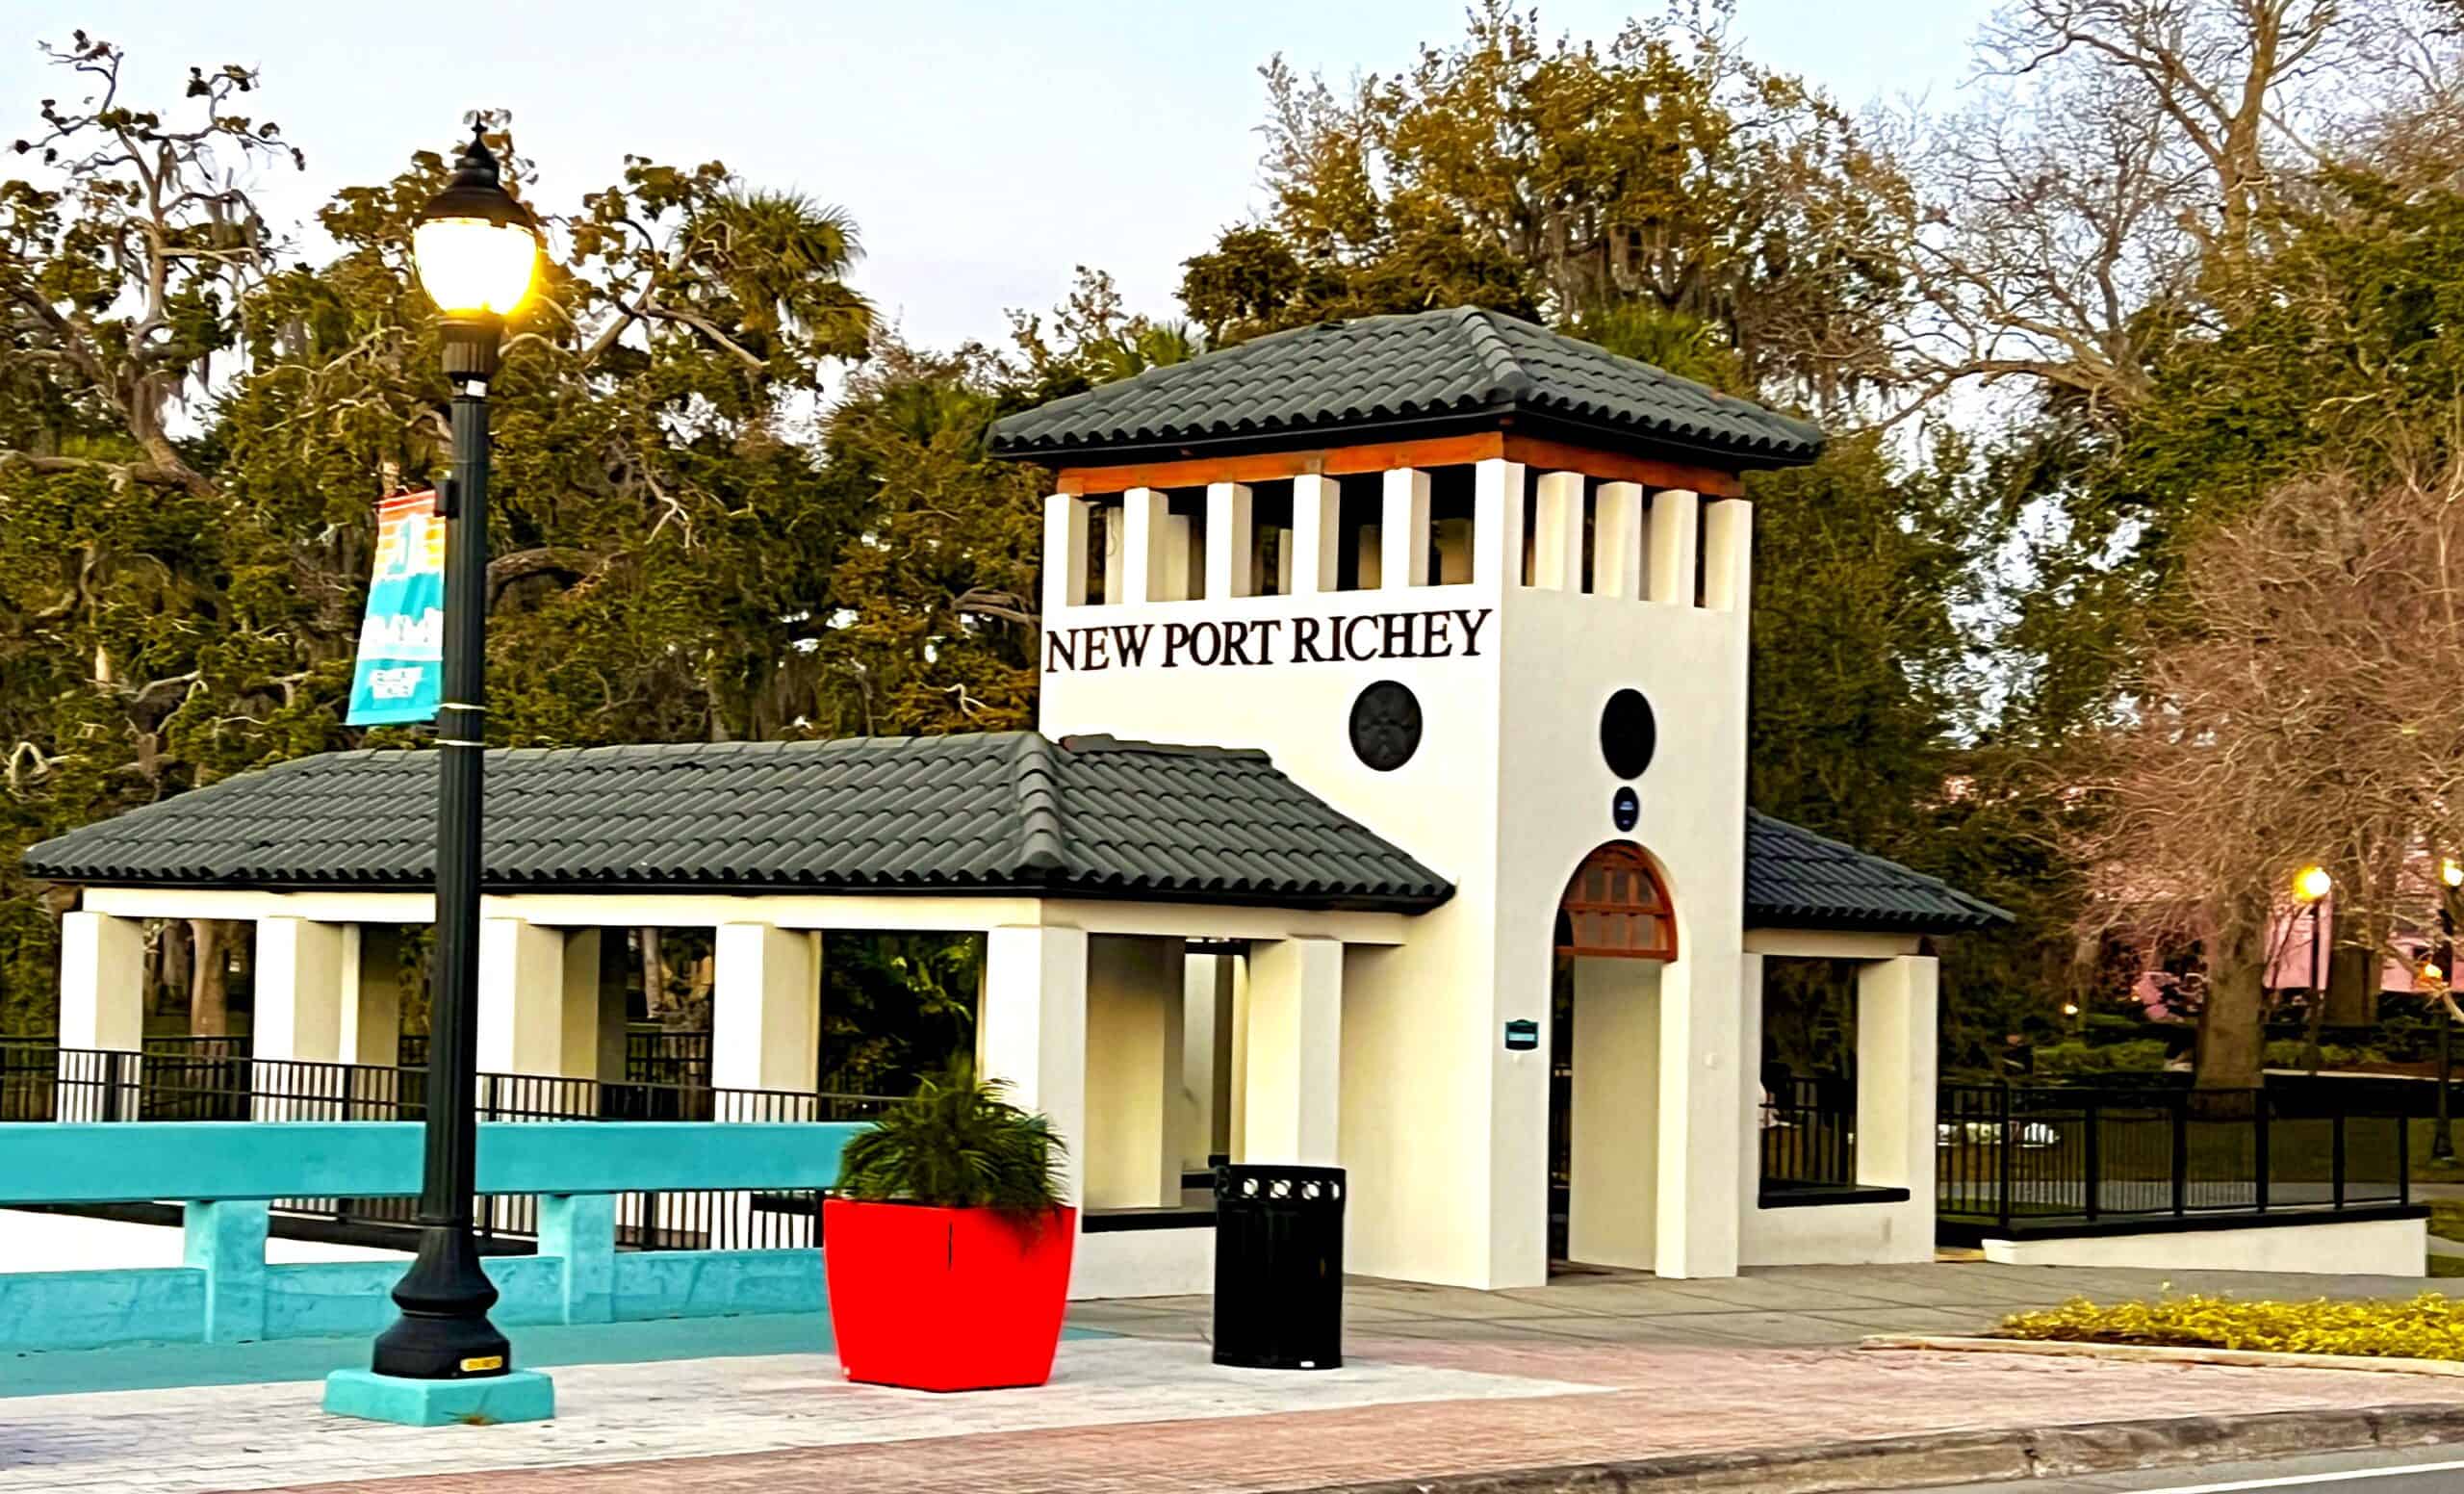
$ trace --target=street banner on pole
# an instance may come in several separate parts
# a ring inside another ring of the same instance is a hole
[[[373,574],[361,635],[347,717],[349,725],[386,725],[433,721],[437,713],[441,683],[445,541],[446,526],[437,513],[433,490],[398,494],[380,502]]]

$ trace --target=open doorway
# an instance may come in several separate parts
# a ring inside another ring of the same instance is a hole
[[[1610,842],[1587,856],[1561,895],[1553,938],[1549,1249],[1553,1271],[1570,1265],[1651,1269],[1656,1254],[1661,972],[1678,954],[1672,905],[1662,881],[1646,854],[1629,842]]]

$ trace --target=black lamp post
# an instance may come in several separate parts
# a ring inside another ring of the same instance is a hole
[[[482,802],[489,442],[486,390],[498,368],[503,318],[529,292],[539,251],[537,223],[501,185],[498,164],[476,128],[449,184],[423,209],[414,233],[414,259],[422,285],[443,313],[445,372],[456,386],[451,408],[452,472],[438,500],[447,529],[443,653],[438,729],[438,835],[435,869],[435,942],[423,1189],[417,1217],[423,1233],[415,1261],[392,1293],[402,1316],[375,1341],[372,1367],[377,1374],[429,1379],[499,1376],[510,1369],[509,1343],[487,1317],[499,1295],[481,1266],[474,1236],[475,1168],[475,1045]]]
[[[2433,1163],[2451,1167],[2457,1159],[2451,1130],[2451,1090],[2453,1071],[2452,1017],[2449,1010],[2447,993],[2454,979],[2454,943],[2456,906],[2464,885],[2464,864],[2451,858],[2441,861],[2440,918],[2442,937],[2435,955],[2441,982],[2433,991],[2435,1019],[2438,1025],[2438,1076],[2431,1157]]]

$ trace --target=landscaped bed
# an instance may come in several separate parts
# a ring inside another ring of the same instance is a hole
[[[2054,1309],[2014,1315],[2003,1322],[1995,1336],[2031,1341],[2224,1349],[2274,1352],[2464,1361],[2464,1301],[2426,1292],[2407,1301],[2314,1301],[2297,1302],[2248,1301],[2195,1295],[2146,1301],[2098,1304],[2080,1298]]]

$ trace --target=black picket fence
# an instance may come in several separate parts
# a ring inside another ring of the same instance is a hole
[[[0,1043],[0,1120],[96,1121],[147,1120],[424,1120],[428,1076],[425,1069],[250,1059],[207,1045],[180,1044],[141,1052],[60,1048],[48,1042]],[[475,1107],[481,1121],[593,1120],[767,1122],[864,1120],[892,1102],[881,1096],[480,1073]],[[698,1192],[620,1194],[616,1206],[619,1247],[639,1249],[810,1249],[819,1243],[817,1195],[810,1192]],[[402,1244],[413,1223],[413,1198],[320,1198],[277,1199],[280,1215],[318,1223],[348,1236]],[[500,1251],[523,1249],[536,1241],[536,1199],[528,1196],[480,1197],[475,1213],[482,1248]]]
[[[2053,1227],[2153,1219],[2323,1212],[2409,1204],[2409,1111],[2404,1105],[2343,1102],[2315,1091],[2036,1087],[1958,1084],[1942,1086],[1938,1110],[1938,1212],[1946,1233]]]

